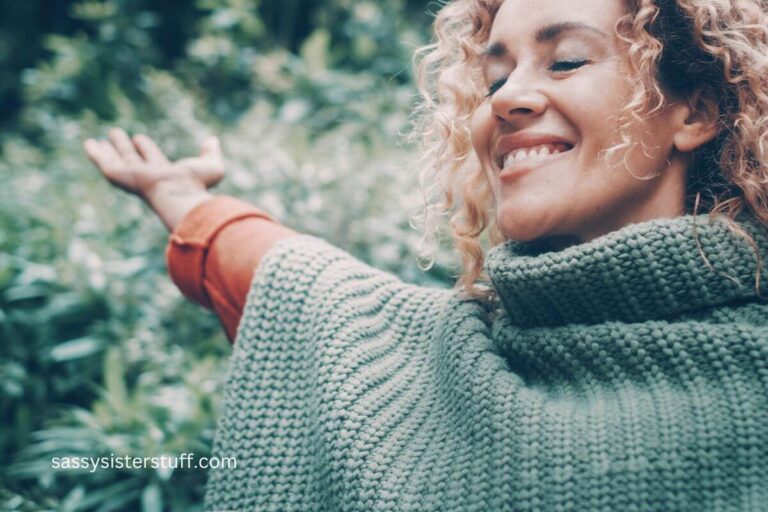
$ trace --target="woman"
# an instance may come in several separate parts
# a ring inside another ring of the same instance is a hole
[[[437,42],[421,53],[422,132],[427,143],[425,176],[434,179],[428,197],[445,199],[428,207],[428,227],[447,210],[465,269],[454,292],[413,287],[367,266],[316,238],[300,235],[269,220],[261,211],[229,198],[212,198],[205,189],[221,178],[221,157],[215,139],[206,143],[200,158],[170,164],[149,138],[111,131],[110,142],[86,141],[88,155],[112,182],[146,199],[173,232],[169,252],[170,272],[185,293],[216,308],[231,336],[239,323],[216,447],[217,455],[238,457],[237,471],[212,471],[206,506],[218,510],[757,510],[768,508],[768,304],[759,294],[767,282],[759,270],[768,253],[768,83],[768,13],[759,1],[652,0],[538,0],[533,10],[526,0],[456,0],[443,7],[436,20]],[[494,246],[485,256],[478,238],[487,231]]]

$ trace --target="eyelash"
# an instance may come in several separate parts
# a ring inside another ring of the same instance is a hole
[[[588,63],[588,60],[582,59],[583,60],[563,61],[556,61],[552,63],[548,69],[553,72],[560,73],[574,70]],[[486,96],[487,97],[491,96],[499,89],[503,86],[507,79],[501,79],[492,83]]]

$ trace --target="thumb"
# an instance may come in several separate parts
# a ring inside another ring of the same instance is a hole
[[[200,156],[209,159],[223,159],[223,156],[219,139],[215,136],[212,136],[205,139],[201,145]]]
[[[201,145],[200,156],[183,159],[177,162],[180,166],[185,167],[202,180],[208,186],[212,186],[219,182],[223,178],[224,172],[224,160],[219,140],[214,135],[204,140]]]

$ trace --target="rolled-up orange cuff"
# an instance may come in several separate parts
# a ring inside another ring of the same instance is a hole
[[[170,236],[166,252],[166,260],[171,278],[184,295],[212,310],[213,304],[204,286],[205,272],[205,262],[210,245],[220,231],[230,223],[248,217],[257,217],[273,220],[268,214],[250,204],[228,196],[217,196],[196,206],[188,213]]]

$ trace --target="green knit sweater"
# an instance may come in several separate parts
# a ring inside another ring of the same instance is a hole
[[[486,268],[501,301],[496,307],[462,299],[453,291],[412,286],[366,265],[321,240],[307,236],[282,240],[271,250],[256,273],[234,349],[214,453],[238,459],[237,469],[211,471],[205,505],[211,510],[474,511],[768,510],[768,304],[755,293],[755,255],[751,247],[730,233],[723,223],[697,218],[681,217],[632,225],[588,243],[549,253],[531,244],[504,243],[489,252]],[[768,234],[747,222],[764,261],[768,263]],[[768,280],[761,283],[768,296]]]

